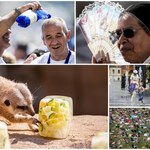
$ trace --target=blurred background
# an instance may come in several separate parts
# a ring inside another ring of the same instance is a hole
[[[22,82],[27,84],[35,99],[33,104],[37,113],[38,109],[39,101],[46,96],[51,95],[63,95],[73,97],[74,115],[107,115],[108,111],[108,72],[108,67],[106,66],[92,65],[94,66],[88,65],[82,65],[60,66],[52,65],[54,66],[32,65],[0,65],[0,75],[17,82]]]
[[[92,54],[90,50],[80,29],[78,24],[76,24],[76,63],[91,63]],[[85,7],[89,5],[90,4],[94,3],[94,1],[77,1],[76,4],[76,17],[78,18],[80,14],[81,14]],[[119,3],[123,8],[127,8],[130,5],[134,3],[134,4],[137,3],[142,3],[137,1],[132,2],[134,1],[115,1],[115,3]],[[145,1],[141,1],[143,2]]]
[[[11,39],[11,47],[9,47],[7,51],[17,56],[15,57],[19,57],[19,55],[21,55],[20,57],[26,56],[32,52],[36,49],[41,49],[47,51],[46,47],[45,47],[41,38],[41,26],[43,22],[43,20],[39,20],[38,22],[34,23],[26,28],[19,27],[16,22],[12,27],[11,30],[12,30]],[[42,1],[40,2],[44,10],[45,10],[53,17],[60,17],[64,19],[65,20],[68,27],[71,31],[71,38],[69,42],[69,46],[71,50],[74,50],[74,6],[74,2],[60,1]],[[0,4],[0,16],[5,16],[3,15],[7,14],[15,8],[31,2],[32,1],[1,1]],[[21,51],[20,53],[18,52],[20,50]],[[19,46],[19,50],[18,49]]]

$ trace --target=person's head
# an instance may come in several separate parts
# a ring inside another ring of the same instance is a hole
[[[0,55],[2,55],[5,49],[7,49],[10,45],[10,37],[11,31],[9,28],[6,33],[2,36],[0,38]]]
[[[35,54],[38,58],[39,57],[45,53],[47,51],[40,49],[35,49],[32,53],[28,54],[26,58],[28,58],[31,54]]]
[[[139,71],[135,70],[133,72],[134,75],[138,74],[138,72]]]
[[[140,82],[139,85],[141,88],[143,86],[143,82]]]
[[[148,4],[141,4],[137,3],[139,4],[132,5],[126,9],[123,13],[121,13],[118,23],[118,24],[116,32],[118,41],[117,40],[117,45],[121,52],[124,58],[127,62],[134,63],[143,63],[150,55],[150,22],[148,16],[149,18],[150,8],[150,3]]]
[[[17,43],[15,47],[15,49],[14,54],[17,60],[24,59],[25,59],[27,55],[28,45],[24,43]]]
[[[39,57],[45,53],[45,50],[39,49],[35,49],[32,53],[36,54],[37,56],[38,57]]]
[[[70,38],[70,31],[68,29],[66,24],[64,20],[60,18],[52,18],[45,20],[45,21],[42,26],[42,38],[44,43],[48,49],[51,53],[51,54],[56,56],[60,56],[68,51],[68,41]]]

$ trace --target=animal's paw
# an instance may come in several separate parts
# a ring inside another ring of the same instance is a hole
[[[11,125],[11,122],[4,118],[5,117],[0,116],[0,121],[2,121],[6,123],[7,125]]]
[[[36,124],[28,124],[28,125],[32,131],[37,132],[38,132],[38,125]]]
[[[41,122],[37,119],[35,118],[32,118],[32,122],[33,124],[37,124]]]
[[[31,121],[28,121],[28,125],[32,131],[37,132],[38,132],[38,124],[41,122],[37,119],[32,117],[29,119]]]

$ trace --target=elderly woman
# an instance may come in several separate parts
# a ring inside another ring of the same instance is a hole
[[[117,29],[113,32],[112,37],[113,35],[113,39],[115,38],[118,47],[122,55],[125,60],[126,61],[130,63],[150,63],[150,22],[148,18],[148,15],[150,11],[150,3],[139,3],[130,6],[123,12],[121,14],[119,18]],[[102,59],[102,63],[109,63],[109,57],[103,55]],[[92,60],[93,64],[95,61],[94,57]]]
[[[127,62],[134,63],[150,63],[150,22],[147,16],[149,13],[150,8],[150,4],[136,4],[138,5],[133,5],[126,9],[126,11],[121,14],[120,17],[118,24],[117,31],[116,29],[117,38],[118,42],[117,40],[118,49],[119,48],[122,55]]]

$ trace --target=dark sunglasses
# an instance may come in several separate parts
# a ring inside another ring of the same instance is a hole
[[[144,28],[135,29],[131,28],[122,28],[124,29],[119,29],[115,31],[111,32],[110,31],[110,36],[109,37],[113,44],[120,38],[123,33],[123,35],[124,37],[129,38],[133,38],[136,32]]]

